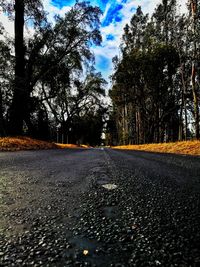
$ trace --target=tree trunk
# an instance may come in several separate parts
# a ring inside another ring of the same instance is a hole
[[[169,26],[168,15],[168,0],[164,1],[163,0],[164,10],[164,21],[163,34],[165,37],[165,43],[168,44],[169,42],[169,28],[168,24]]]
[[[187,130],[188,126],[187,113],[186,98],[186,94],[187,90],[186,84],[184,76],[184,64],[181,64],[181,73],[183,88],[182,96],[183,98],[184,114],[185,123],[184,126],[184,139],[187,140]]]
[[[0,137],[3,136],[5,136],[4,122],[3,117],[3,112],[2,101],[2,97],[1,88],[0,90]]]
[[[125,101],[124,109],[125,123],[124,121],[125,125],[125,144],[128,145],[129,141],[129,136],[128,121],[128,111],[126,102]]]
[[[199,139],[200,136],[199,131],[199,111],[197,91],[195,79],[196,79],[196,70],[195,63],[193,63],[192,68],[192,73],[191,77],[192,83],[192,89],[194,105],[194,109],[195,125],[195,135],[196,139]]]
[[[195,135],[196,139],[199,139],[200,135],[199,128],[199,105],[197,89],[196,80],[196,75],[197,69],[196,71],[197,61],[197,44],[195,39],[196,33],[197,15],[197,0],[190,0],[192,14],[193,26],[192,28],[193,32],[194,39],[193,42],[193,51],[192,70],[191,78],[192,88],[193,98],[194,108],[195,126]]]
[[[182,95],[181,100],[182,101],[181,104],[180,121],[180,124],[179,141],[182,141],[183,139],[183,132],[184,134],[184,140],[187,140],[187,126],[188,128],[187,115],[186,98],[186,91],[187,93],[185,77],[184,72],[184,63],[181,62],[181,60],[180,60],[181,68],[180,66],[181,75],[182,87],[181,91]],[[183,116],[183,110],[184,112],[184,119]]]
[[[23,122],[24,116],[26,112],[27,100],[27,94],[25,86],[25,58],[24,35],[24,0],[15,0],[15,72],[14,91],[10,114],[10,133],[13,135],[21,135],[23,132]]]
[[[136,107],[136,115],[135,119],[136,119],[135,123],[136,127],[136,143],[138,146],[139,142],[139,121],[138,116],[139,118],[137,109]]]
[[[183,98],[183,91],[182,93],[182,101],[180,109],[179,124],[179,130],[178,139],[179,141],[183,141],[183,101],[184,103]]]

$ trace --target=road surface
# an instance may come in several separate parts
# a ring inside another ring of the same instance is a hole
[[[137,266],[200,266],[200,157],[195,157],[170,155],[142,152],[106,149],[71,149],[67,150],[56,150],[5,152],[0,153],[0,266],[114,266],[118,267]]]

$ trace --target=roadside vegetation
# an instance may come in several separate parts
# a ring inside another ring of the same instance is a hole
[[[89,147],[85,145],[65,144],[55,143],[51,142],[43,141],[27,137],[7,137],[3,138],[0,138],[0,151],[10,151],[29,150],[49,149],[56,149],[75,148],[85,148]]]
[[[6,137],[4,138],[0,138],[0,151],[11,151],[28,150],[51,149],[57,149],[80,148],[89,148],[89,146],[81,144],[80,145],[74,144],[64,144],[44,141],[35,139],[28,137]],[[195,155],[200,156],[200,141],[184,141],[182,142],[163,143],[155,144],[133,145],[114,146],[111,148],[118,149],[137,150],[144,151],[164,153],[182,154],[187,155]]]
[[[116,149],[121,149],[136,150],[153,152],[162,153],[171,153],[175,154],[192,155],[200,156],[200,141],[181,141],[183,142],[167,143],[150,144],[138,145],[128,145],[112,147]]]

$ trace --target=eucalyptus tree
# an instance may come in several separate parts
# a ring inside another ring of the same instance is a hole
[[[155,31],[157,39],[162,42],[165,42],[166,44],[171,43],[173,43],[174,39],[174,35],[176,31],[176,26],[175,28],[176,22],[176,14],[177,0],[162,0],[161,2],[156,8],[153,14],[152,18],[154,22],[156,31]]]
[[[148,15],[144,15],[140,7],[137,9],[136,13],[132,18],[129,25],[126,25],[121,46],[122,56],[120,59],[114,59],[115,65],[115,71],[113,75],[113,87],[110,93],[113,103],[115,117],[117,121],[117,128],[120,143],[133,143],[156,142],[167,140],[173,140],[177,139],[178,129],[177,131],[180,94],[177,89],[177,80],[176,76],[179,65],[179,57],[174,42],[174,34],[172,29],[164,29],[167,20],[167,22],[175,25],[173,14],[175,7],[175,1],[164,1],[158,7],[152,17],[149,20]]]
[[[178,84],[177,85],[180,89],[180,100],[179,133],[179,140],[187,140],[188,136],[188,106],[189,104],[192,100],[190,96],[190,72],[191,66],[189,58],[190,58],[189,53],[190,55],[190,40],[189,25],[189,21],[185,13],[180,15],[181,16],[177,16],[176,21],[176,31],[174,37],[174,41],[177,52],[179,56],[179,70],[177,73]]]
[[[192,35],[191,36],[192,49],[191,56],[192,60],[191,75],[191,80],[193,99],[194,110],[195,128],[195,134],[196,140],[200,138],[200,123],[199,104],[200,90],[200,86],[199,82],[200,82],[198,71],[199,73],[199,63],[198,63],[200,58],[199,49],[199,33],[200,27],[199,20],[200,8],[199,1],[195,0],[190,0],[188,3],[191,19],[190,17]]]
[[[118,135],[122,136],[121,143],[134,142],[132,143],[155,142],[163,141],[166,134],[169,139],[174,139],[175,131],[169,134],[169,129],[173,129],[175,124],[171,122],[177,119],[177,100],[174,93],[169,91],[172,81],[165,68],[170,68],[173,75],[176,73],[178,62],[178,55],[174,48],[160,45],[156,45],[152,51],[134,51],[130,54],[122,59],[114,76],[114,83],[113,88],[110,94],[114,104],[115,109],[117,109],[118,120],[118,129],[122,132]],[[124,106],[127,107],[124,115]],[[124,123],[124,117],[126,117],[126,123]]]
[[[123,41],[122,45],[121,45],[124,52],[129,52],[133,49],[142,49],[145,44],[145,37],[144,39],[145,33],[145,29],[147,25],[148,21],[148,15],[144,15],[140,6],[139,6],[136,11],[136,12],[131,19],[129,24],[126,24],[125,29],[124,27]]]

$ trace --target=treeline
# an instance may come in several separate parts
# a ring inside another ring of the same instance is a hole
[[[0,24],[0,136],[12,135],[26,135],[42,139],[55,140],[61,142],[86,143],[92,145],[100,144],[105,112],[105,107],[102,100],[105,93],[104,87],[106,83],[99,72],[98,74],[93,67],[94,63],[94,56],[91,51],[91,45],[100,45],[101,41],[101,37],[99,29],[101,12],[99,8],[93,7],[87,2],[78,2],[62,17],[56,16],[54,23],[49,23],[48,16],[45,12],[41,0],[20,0],[10,1],[0,0],[0,6],[8,17],[14,21],[14,38],[9,38],[4,27]],[[32,34],[25,31],[26,27]]]
[[[200,6],[199,1],[195,0],[188,1],[188,10],[187,14],[180,14],[176,0],[162,0],[162,3],[158,5],[151,17],[147,14],[143,14],[141,7],[138,7],[129,24],[125,26],[121,46],[121,56],[113,59],[115,68],[112,77],[112,88],[110,91],[110,95],[113,105],[113,110],[107,126],[107,140],[108,144],[136,144],[185,140],[193,138],[199,139],[200,135],[199,124],[200,79],[200,52],[199,48],[200,38]]]

